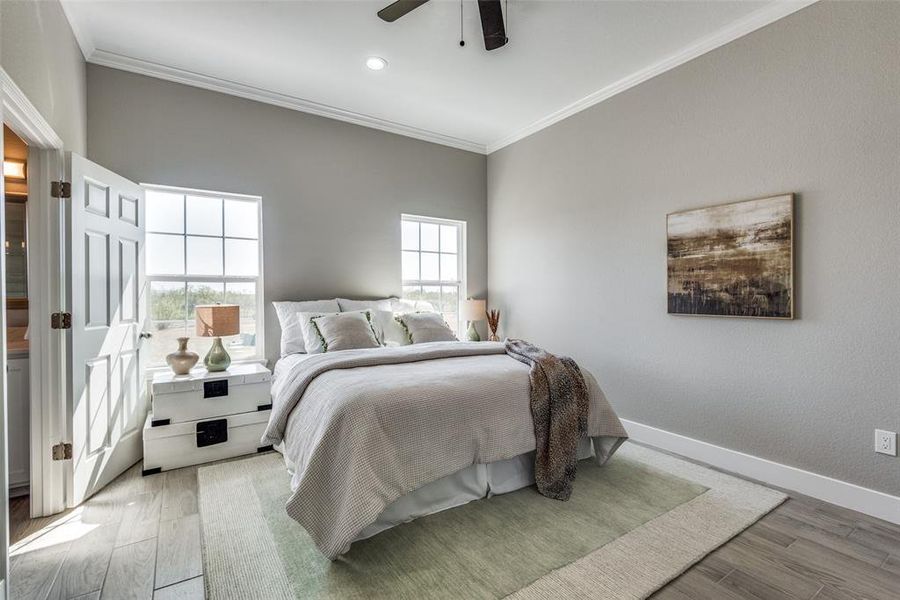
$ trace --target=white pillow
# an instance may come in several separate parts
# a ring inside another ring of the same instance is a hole
[[[391,311],[392,307],[391,303],[392,299],[390,298],[374,300],[355,300],[340,298],[336,298],[341,312],[348,312],[364,310],[383,311]]]
[[[312,321],[314,318],[342,314],[339,312],[302,312],[295,315],[296,321],[301,328],[303,341],[306,353],[311,354],[325,353],[325,348],[321,338]]]
[[[296,315],[302,312],[321,312],[328,313],[341,311],[336,299],[324,300],[297,302],[291,301],[273,302],[281,327],[281,356],[297,353],[306,353],[302,329]]]
[[[395,298],[391,298],[391,310],[396,314],[402,314],[416,312],[437,312],[432,304],[423,300],[415,300],[417,301]]]
[[[372,319],[379,341],[386,346],[401,346],[410,344],[409,338],[405,330],[401,324],[394,319],[394,313],[389,310],[372,310]]]

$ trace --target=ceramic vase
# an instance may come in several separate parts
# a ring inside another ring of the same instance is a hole
[[[187,344],[190,338],[184,337],[177,338],[179,346],[177,351],[167,355],[166,360],[167,363],[176,375],[185,375],[189,373],[191,369],[199,360],[199,354],[187,350]]]
[[[222,343],[221,337],[215,337],[212,346],[204,359],[204,363],[208,371],[213,372],[218,372],[227,370],[231,362],[230,356],[225,349]]]

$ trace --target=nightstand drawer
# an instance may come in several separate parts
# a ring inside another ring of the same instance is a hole
[[[260,440],[268,422],[270,410],[238,414],[218,418],[209,418],[154,427],[151,423],[159,417],[149,414],[143,431],[143,446],[144,450],[143,467],[144,475],[157,472],[265,451],[272,447],[260,447]]]
[[[258,383],[236,385],[227,378],[196,382],[196,389],[171,393],[159,393],[154,390],[152,397],[152,410],[155,421],[168,420],[171,424],[268,409],[271,405],[270,381]]]
[[[186,376],[177,376],[165,373],[156,376],[151,384],[152,411],[154,415],[154,422],[172,424],[269,409],[271,405],[270,387],[271,383],[271,371],[260,365],[237,365],[222,373],[194,372]]]

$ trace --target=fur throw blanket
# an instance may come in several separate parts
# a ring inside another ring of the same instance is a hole
[[[530,367],[530,403],[536,443],[535,478],[538,491],[546,497],[565,501],[570,498],[576,473],[578,443],[587,433],[589,394],[584,378],[578,365],[570,357],[558,357],[523,340],[509,339],[505,344],[507,354]]]

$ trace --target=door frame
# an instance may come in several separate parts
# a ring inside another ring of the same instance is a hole
[[[64,440],[65,416],[62,412],[65,397],[64,360],[65,347],[63,333],[50,329],[49,314],[62,309],[65,297],[64,272],[61,249],[60,201],[50,196],[50,182],[58,178],[63,169],[63,141],[48,122],[4,70],[0,67],[0,94],[2,98],[2,119],[29,147],[28,171],[29,197],[27,218],[28,238],[46,243],[29,243],[28,274],[29,287],[30,455],[30,512],[32,517],[46,516],[65,510],[65,462],[52,460],[50,450],[53,445]]]

